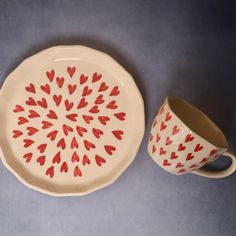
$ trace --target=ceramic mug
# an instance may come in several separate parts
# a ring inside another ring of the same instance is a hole
[[[229,152],[227,152],[228,144],[226,138],[222,132],[205,114],[189,103],[184,100],[177,97],[167,97],[165,100],[153,122],[149,139],[148,147],[148,151],[153,160],[164,169],[173,174],[179,175],[191,172],[206,177],[217,178],[221,178],[231,175],[236,169],[236,156]],[[232,162],[230,166],[227,169],[218,171],[208,171],[201,168],[205,165],[219,158],[222,154],[231,158]]]

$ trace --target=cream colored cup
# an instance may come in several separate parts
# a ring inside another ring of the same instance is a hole
[[[232,153],[227,152],[228,146],[227,140],[221,130],[202,112],[192,105],[182,99],[175,97],[167,97],[165,100],[153,122],[148,145],[148,151],[154,161],[164,169],[173,174],[179,175],[191,172],[205,177],[216,178],[221,178],[231,175],[236,169],[236,157]],[[208,171],[201,168],[205,165],[219,158],[222,154],[231,158],[232,162],[230,166],[227,169],[219,171]]]

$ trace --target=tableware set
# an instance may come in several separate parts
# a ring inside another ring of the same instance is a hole
[[[7,77],[0,91],[0,156],[3,163],[19,180],[27,186],[41,192],[55,196],[62,196],[83,195],[89,193],[113,183],[134,160],[144,135],[145,127],[144,103],[141,95],[131,75],[109,56],[96,50],[83,46],[57,46],[45,50],[25,60]],[[236,160],[234,155],[226,151],[228,144],[222,132],[209,118],[196,108],[180,98],[172,97],[167,97],[153,122],[148,145],[148,151],[153,160],[164,169],[173,174],[179,175],[191,172],[205,177],[220,178],[225,177],[233,173],[236,168]],[[201,167],[219,158],[222,154],[232,159],[231,165],[225,170],[214,172],[206,171]]]

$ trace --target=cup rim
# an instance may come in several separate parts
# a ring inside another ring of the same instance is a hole
[[[177,119],[181,122],[192,132],[197,135],[202,139],[207,142],[219,149],[223,149],[227,150],[228,148],[228,142],[224,134],[221,129],[217,126],[213,120],[211,119],[203,112],[195,106],[190,103],[184,99],[181,98],[176,96],[167,96],[165,99],[165,103],[167,104],[170,111],[175,115]],[[215,144],[203,137],[202,136],[202,135],[195,131],[180,118],[172,108],[170,104],[170,99],[178,100],[188,105],[192,108],[198,112],[210,123],[216,128],[223,140],[225,144],[225,146],[219,146]]]

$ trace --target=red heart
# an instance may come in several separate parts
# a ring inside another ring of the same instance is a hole
[[[36,106],[37,105],[35,101],[32,97],[29,97],[27,101],[26,102],[27,105],[32,106]]]
[[[74,85],[69,84],[68,86],[68,90],[70,95],[73,94],[77,87],[75,83]]]
[[[157,149],[156,148],[154,144],[152,147],[152,153],[155,153]]]
[[[103,164],[101,163],[106,163],[106,161],[103,157],[96,155],[95,158],[95,160],[98,166],[101,166]]]
[[[102,104],[104,102],[103,95],[100,95],[96,98],[95,103],[96,104]]]
[[[23,134],[21,131],[17,130],[13,130],[13,138],[17,138]]]
[[[76,68],[74,67],[67,67],[67,71],[70,77],[72,78],[76,70]]]
[[[28,135],[31,136],[35,134],[35,133],[39,131],[39,130],[33,127],[27,127],[28,132],[29,130]]]
[[[88,78],[88,76],[85,76],[83,73],[80,77],[80,85],[84,84],[87,80]]]
[[[208,159],[207,158],[203,158],[200,163],[204,163],[208,161]]]
[[[218,150],[214,149],[210,152],[210,156],[215,155],[213,154],[217,153],[217,151]]]
[[[113,150],[114,151],[117,149],[113,146],[109,145],[105,145],[104,147],[106,151],[109,155],[112,155],[113,154]]]
[[[47,107],[47,102],[45,98],[41,98],[43,99],[40,101],[41,100],[37,101],[38,105],[46,109]]]
[[[25,87],[25,90],[31,93],[36,93],[35,88],[35,87],[31,82],[30,85],[27,87]]]
[[[60,172],[64,172],[67,173],[68,171],[68,166],[66,162],[63,162],[62,166],[61,164]]]
[[[153,139],[153,136],[150,132],[149,139],[150,143]]]
[[[100,92],[105,91],[109,88],[108,87],[105,82],[102,82],[100,86],[98,91]]]
[[[108,103],[106,107],[109,109],[115,109],[119,106],[117,106],[115,101],[111,101],[109,104]]]
[[[74,136],[71,142],[71,149],[75,148],[73,147],[77,148],[79,147],[79,146],[75,137]]]
[[[45,161],[45,155],[43,155],[37,158],[37,162],[42,166],[44,165]]]
[[[162,155],[166,154],[166,152],[162,146],[160,149],[160,150],[159,154]]]
[[[122,138],[122,134],[123,136],[124,132],[120,130],[116,130],[112,131],[113,135],[119,140],[123,139]]]
[[[74,104],[73,102],[70,102],[66,99],[64,103],[65,103],[65,106],[67,111],[71,110]]]
[[[187,171],[184,169],[182,169],[177,172],[179,173],[183,173]]]
[[[62,87],[64,83],[64,77],[57,77],[56,80],[59,88],[63,88]]]
[[[117,96],[120,92],[118,88],[118,86],[115,86],[112,90],[110,94],[110,96]]]
[[[16,105],[14,110],[12,111],[16,113],[24,111],[24,108],[22,106],[18,105]]]
[[[82,95],[84,97],[90,95],[92,93],[92,89],[88,89],[90,88],[87,86],[85,87],[84,87]]]
[[[31,153],[26,153],[26,155],[25,153],[23,157],[26,161],[26,163],[29,163],[31,161],[33,154]]]
[[[56,152],[58,153],[53,157],[52,163],[53,161],[53,164],[58,163],[60,163],[61,159],[61,155],[60,152]]]
[[[91,113],[98,113],[99,111],[98,106],[96,105],[92,107],[89,111]]]
[[[94,83],[102,78],[102,75],[97,73],[96,71],[93,75],[92,83],[93,82]]]
[[[177,133],[181,130],[179,129],[178,129],[176,125],[173,127],[172,135],[178,134]]]
[[[63,124],[63,131],[66,136],[68,135],[68,132],[73,132],[73,128],[72,128],[69,126],[65,124]]]
[[[83,127],[79,126],[76,126],[77,132],[79,135],[79,136],[83,137],[83,133],[87,132],[87,129]]]
[[[64,138],[63,138],[59,140],[57,144],[58,149],[60,147],[64,150],[66,148],[66,144]]]
[[[84,145],[87,151],[88,150],[89,152],[90,149],[94,149],[96,146],[92,143],[86,140],[84,140]]]
[[[56,105],[59,106],[61,102],[62,98],[62,96],[60,95],[56,96],[58,95],[53,95],[53,99]]]
[[[118,119],[122,121],[125,120],[126,113],[122,112],[114,114],[116,117]]]
[[[195,168],[199,166],[195,164],[194,164],[189,167],[191,168]]]
[[[54,141],[56,138],[58,131],[56,130],[52,131],[46,135],[48,136],[46,137],[50,138],[51,141]]]
[[[168,138],[167,136],[166,141],[166,146],[167,146],[173,143],[172,142],[172,141],[169,136]]]
[[[170,161],[169,163],[167,159],[166,158],[163,162],[163,166],[170,166],[171,165]]]
[[[54,166],[52,166],[48,168],[46,172],[46,175],[48,175],[52,178],[54,175]]]
[[[157,132],[156,139],[156,143],[159,142],[160,138],[161,138]]]
[[[110,120],[110,118],[106,116],[99,116],[98,119],[103,125],[106,125],[108,123],[106,122]]]
[[[193,153],[188,153],[187,156],[186,160],[190,160],[194,158],[195,157],[191,154]]]
[[[178,157],[175,152],[172,152],[170,157],[171,159],[175,159],[178,158]]]
[[[89,166],[90,162],[90,161],[86,154],[83,156],[82,164],[84,165],[88,164]]]
[[[37,147],[37,149],[41,152],[39,153],[43,153],[45,150],[47,146],[47,144],[42,144]]]
[[[83,107],[87,106],[88,102],[84,99],[86,98],[82,98],[79,103],[77,107],[77,109],[83,108]]]
[[[19,122],[18,120],[18,125],[21,125],[26,123],[29,122],[28,119],[27,119],[23,117],[20,117],[18,118]]]
[[[194,152],[197,152],[203,149],[203,148],[204,147],[199,144],[197,144],[194,150]]]
[[[53,80],[55,75],[55,71],[53,69],[49,72],[48,70],[46,73],[47,76],[51,83]]]
[[[56,114],[53,110],[49,110],[49,113],[47,115],[48,118],[53,119],[57,119],[57,115]]]
[[[99,139],[102,134],[103,136],[103,131],[95,128],[93,128],[92,131],[95,137]]]
[[[45,129],[46,129],[52,126],[53,124],[47,121],[42,121],[42,126],[43,124],[42,128]]]
[[[176,168],[179,168],[185,166],[181,163],[177,163],[176,166]]]
[[[182,151],[186,149],[186,147],[182,144],[180,144],[178,148],[178,151]]]
[[[66,118],[72,121],[77,121],[77,119],[76,119],[78,115],[74,113],[70,114],[69,114],[65,116]]]
[[[28,139],[24,139],[23,142],[25,143],[24,146],[24,147],[28,147],[32,145],[34,142],[33,140]]]
[[[74,177],[79,176],[81,177],[82,175],[82,173],[79,167],[80,166],[76,166],[74,170]]]
[[[90,121],[94,119],[92,116],[84,115],[82,116],[84,120],[87,124],[90,124]]]
[[[169,112],[166,114],[165,120],[166,122],[169,121],[172,117]]]
[[[43,91],[49,95],[50,95],[50,86],[48,84],[44,84],[46,85],[43,85],[40,87],[42,91]]]
[[[160,131],[164,130],[167,126],[166,126],[164,122],[162,122],[160,127]]]
[[[78,155],[77,152],[74,152],[72,155],[71,161],[74,163],[75,162],[79,162],[79,160],[80,160]]]
[[[185,142],[189,142],[193,140],[194,138],[191,134],[187,134],[185,140]]]
[[[31,118],[36,118],[41,116],[37,113],[37,112],[33,110],[29,110],[29,114],[28,117]]]

